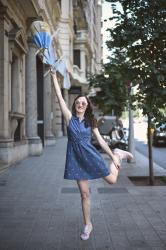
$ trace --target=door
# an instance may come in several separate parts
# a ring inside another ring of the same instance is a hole
[[[37,124],[38,136],[41,138],[43,146],[44,146],[44,100],[43,96],[44,96],[43,90],[44,84],[44,76],[43,78],[44,72],[44,66],[40,58],[37,55],[36,60],[37,70]]]

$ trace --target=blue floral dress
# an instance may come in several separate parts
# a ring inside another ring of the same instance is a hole
[[[87,180],[100,178],[109,175],[110,173],[106,164],[104,160],[101,155],[91,143],[91,139],[92,131],[91,127],[85,127],[85,121],[83,120],[80,122],[78,117],[77,117],[73,115],[67,127],[67,132],[68,138],[65,169],[64,175],[64,179],[77,180]]]

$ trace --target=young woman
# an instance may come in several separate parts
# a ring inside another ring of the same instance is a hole
[[[131,159],[133,156],[128,152],[122,150],[116,149],[112,152],[109,147],[100,134],[97,127],[97,123],[93,115],[91,106],[89,100],[86,96],[82,95],[78,96],[74,101],[72,108],[72,113],[68,108],[62,96],[60,88],[57,80],[56,73],[51,72],[56,93],[62,113],[65,119],[67,126],[68,143],[67,146],[66,160],[64,176],[65,179],[76,180],[80,191],[81,196],[82,208],[84,223],[84,228],[83,232],[80,236],[82,240],[87,240],[89,237],[93,227],[92,226],[90,215],[90,196],[88,184],[88,180],[100,178],[103,178],[107,183],[112,184],[117,181],[118,173],[120,168],[121,160],[125,158]],[[103,150],[111,157],[112,161],[108,169],[104,160],[100,154],[91,143],[91,136],[92,132],[93,132]]]

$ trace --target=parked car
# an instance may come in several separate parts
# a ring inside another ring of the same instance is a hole
[[[155,147],[156,146],[160,144],[166,144],[166,124],[163,124],[159,127],[154,129],[153,135],[152,138],[152,143]]]

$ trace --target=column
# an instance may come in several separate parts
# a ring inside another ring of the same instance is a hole
[[[69,109],[69,95],[68,90],[64,89],[64,99]],[[64,125],[64,135],[67,136],[67,131],[66,122]]]
[[[9,57],[8,53],[9,49],[8,44],[8,38],[6,34],[5,35],[5,31],[7,28],[7,24],[3,16],[2,17],[0,13],[0,39],[1,43],[0,48],[0,118],[1,116],[0,123],[0,140],[3,139],[8,139],[10,138],[9,131],[9,118],[8,114],[9,110],[8,95],[9,89],[8,91],[9,86],[8,81],[8,73]]]
[[[52,92],[52,101],[53,99],[52,106],[53,117],[52,122],[52,128],[53,134],[56,138],[56,108],[57,104],[56,106],[57,99],[56,101],[56,95],[53,84],[52,84],[51,88]]]
[[[37,132],[37,84],[36,63],[36,54],[35,56],[36,49],[33,44],[29,41],[28,40],[29,49],[27,54],[26,63],[26,133],[29,143],[29,150],[31,155],[40,155],[42,152],[42,144]]]
[[[53,101],[52,105],[53,109],[53,120],[52,120],[53,134],[57,137],[59,137],[63,136],[62,129],[62,115],[58,101],[58,99],[55,92],[55,89],[52,85],[52,97]],[[58,78],[58,82],[60,83],[60,81]]]
[[[62,115],[58,101],[57,97],[56,96],[55,103],[56,101],[55,106],[56,104],[55,108],[56,106],[56,111],[55,115],[56,113],[55,120],[55,133],[56,137],[61,137],[63,136],[62,127]]]
[[[13,141],[10,134],[9,112],[9,100],[8,102],[9,94],[9,78],[8,74],[9,70],[9,50],[8,37],[6,33],[5,34],[5,30],[8,30],[8,24],[5,17],[6,9],[1,7],[0,14],[0,167],[7,164],[11,161],[12,156],[11,154],[11,150],[13,146]]]
[[[45,67],[45,72],[46,74],[44,78],[44,123],[45,141],[45,145],[54,145],[56,141],[55,142],[55,138],[53,134],[52,127],[52,121],[53,117],[52,108],[52,100],[51,81],[51,77],[50,73],[46,73],[48,72],[48,67]]]
[[[69,3],[70,5],[70,0],[61,0],[61,9],[63,18],[67,18],[65,19],[69,18],[69,12],[70,8]]]

